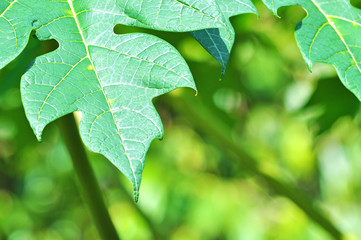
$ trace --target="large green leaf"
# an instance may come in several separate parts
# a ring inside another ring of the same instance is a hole
[[[167,31],[194,31],[204,29],[220,29],[220,36],[225,42],[229,54],[234,37],[234,32],[229,22],[229,17],[243,12],[243,3],[237,0],[224,1],[220,4],[215,0],[150,0],[140,1],[136,0],[122,1],[115,0],[99,1],[72,0],[62,1],[40,0],[0,0],[0,47],[3,49],[0,56],[0,69],[22,52],[27,43],[30,32],[34,29],[39,40],[57,39],[59,47],[56,51],[37,58],[23,77],[21,87],[23,102],[28,119],[39,141],[42,133],[47,124],[64,115],[78,110],[83,114],[79,129],[84,142],[93,151],[103,154],[133,182],[135,191],[137,197],[146,152],[152,140],[163,136],[162,123],[151,102],[152,98],[170,91],[178,87],[195,87],[190,71],[181,56],[170,45],[155,37],[144,34],[115,35],[112,30],[117,23]]]
[[[99,1],[68,0],[64,1],[36,0],[1,0],[0,44],[5,50],[1,52],[1,67],[8,63],[22,51],[32,30],[36,30],[36,36],[41,40],[56,39],[59,43],[59,48],[53,52],[37,58],[22,77],[21,89],[23,103],[27,117],[39,141],[46,125],[64,115],[78,110],[83,114],[79,129],[84,142],[92,151],[102,153],[132,181],[137,199],[146,152],[153,138],[162,138],[163,132],[161,121],[152,103],[152,98],[170,91],[178,87],[195,87],[191,74],[185,62],[175,49],[160,39],[146,34],[135,34],[115,35],[112,30],[117,23],[126,24],[131,20],[150,28],[177,31],[190,31],[208,28],[224,27],[223,16],[218,10],[217,6],[208,1],[195,1],[188,3],[177,1],[117,1],[113,0]],[[181,23],[177,28],[175,22]]]
[[[165,42],[155,37],[144,34],[135,34],[115,35],[113,29],[116,24],[130,25],[166,31],[194,31],[208,29],[218,29],[229,53],[234,37],[234,32],[229,22],[229,17],[247,11],[242,8],[243,2],[236,0],[219,2],[215,0],[146,0],[142,1],[130,0],[126,1],[110,0],[102,1],[68,0],[64,1],[42,0],[0,0],[0,46],[2,50],[0,57],[0,69],[21,53],[27,43],[31,31],[35,30],[37,37],[41,40],[56,39],[59,43],[59,47],[56,51],[37,58],[22,77],[21,90],[24,107],[31,126],[39,140],[46,125],[58,118],[74,111],[80,111],[82,115],[80,130],[84,143],[93,151],[104,155],[132,181],[137,199],[146,152],[153,138],[162,138],[163,132],[161,121],[152,104],[152,98],[170,91],[178,87],[195,87],[191,74],[185,62],[175,49]]]
[[[328,63],[334,65],[341,80],[346,87],[350,90],[361,100],[361,10],[353,7],[348,0],[335,0],[331,1],[327,0],[263,0],[266,5],[277,15],[277,10],[279,7],[293,5],[297,4],[306,9],[308,16],[296,27],[296,38],[304,59],[311,70],[313,62]]]

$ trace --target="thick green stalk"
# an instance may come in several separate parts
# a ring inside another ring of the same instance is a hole
[[[94,222],[99,232],[100,237],[104,240],[116,240],[120,239],[112,222],[109,214],[102,197],[102,193],[88,159],[85,149],[78,131],[78,128],[73,114],[66,115],[60,119],[60,123],[61,131],[64,137],[65,143],[70,154],[73,164],[75,172],[79,181],[83,198],[89,209]]]
[[[172,97],[170,101],[165,101],[171,104],[173,109],[181,112],[182,116],[186,116],[199,131],[212,139],[227,152],[230,157],[244,166],[246,170],[251,171],[269,186],[272,190],[281,195],[286,197],[297,205],[312,220],[317,223],[335,239],[340,240],[343,238],[343,234],[337,228],[314,203],[313,200],[304,193],[298,190],[294,186],[290,186],[272,177],[260,170],[255,159],[248,153],[243,148],[242,144],[237,144],[230,138],[231,134],[226,134],[231,132],[229,128],[223,123],[217,119],[216,115],[211,113],[201,105],[194,101],[190,101],[185,98],[180,98]]]

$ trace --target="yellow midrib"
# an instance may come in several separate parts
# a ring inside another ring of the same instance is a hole
[[[4,10],[2,14],[0,14],[0,17],[4,17],[3,16],[13,5],[13,4],[17,2],[17,0],[15,0],[10,4],[9,5],[5,10]]]
[[[119,128],[117,124],[113,113],[111,110],[112,109],[110,105],[109,104],[109,100],[106,95],[104,91],[103,87],[99,79],[99,77],[94,65],[94,64],[90,56],[89,49],[89,44],[87,43],[81,28],[73,5],[72,0],[67,0],[67,1],[69,5],[74,19],[80,34],[86,50],[87,56],[91,64],[93,69],[102,91],[107,103],[109,109],[113,119],[115,125],[117,129],[117,132],[119,136],[121,141],[130,166],[134,179],[134,183],[137,190],[138,186],[138,185],[134,170],[132,164],[131,164],[129,156],[125,148],[125,146],[122,138],[120,132]]]

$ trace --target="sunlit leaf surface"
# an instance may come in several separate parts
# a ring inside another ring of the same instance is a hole
[[[344,85],[361,100],[361,10],[352,6],[348,0],[335,0],[331,1],[327,0],[264,0],[264,3],[272,10],[274,14],[277,14],[277,9],[283,6],[295,5],[299,5],[306,9],[308,15],[303,21],[299,23],[296,29],[296,39],[306,62],[311,69],[313,62],[328,63],[334,65],[340,78]]]

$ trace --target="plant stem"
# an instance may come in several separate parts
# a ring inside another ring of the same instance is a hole
[[[220,146],[227,151],[228,155],[243,165],[247,170],[252,172],[266,183],[269,187],[280,195],[284,196],[293,202],[309,216],[313,221],[317,223],[335,239],[340,240],[342,239],[343,235],[332,222],[331,223],[321,210],[314,204],[313,200],[294,186],[290,186],[272,177],[260,170],[255,159],[246,151],[244,151],[241,144],[236,144],[231,138],[230,129],[225,124],[218,120],[216,116],[210,112],[200,104],[195,101],[188,100],[184,97],[171,97],[170,101],[164,101],[171,104],[173,109],[177,110],[194,124],[201,132],[215,141]]]
[[[83,198],[89,209],[94,222],[98,230],[100,237],[104,240],[116,240],[120,239],[112,222],[109,214],[102,197],[102,193],[88,159],[85,149],[78,131],[78,128],[73,114],[68,114],[60,119],[60,125],[66,146],[70,154],[73,163],[74,169],[80,184]]]

